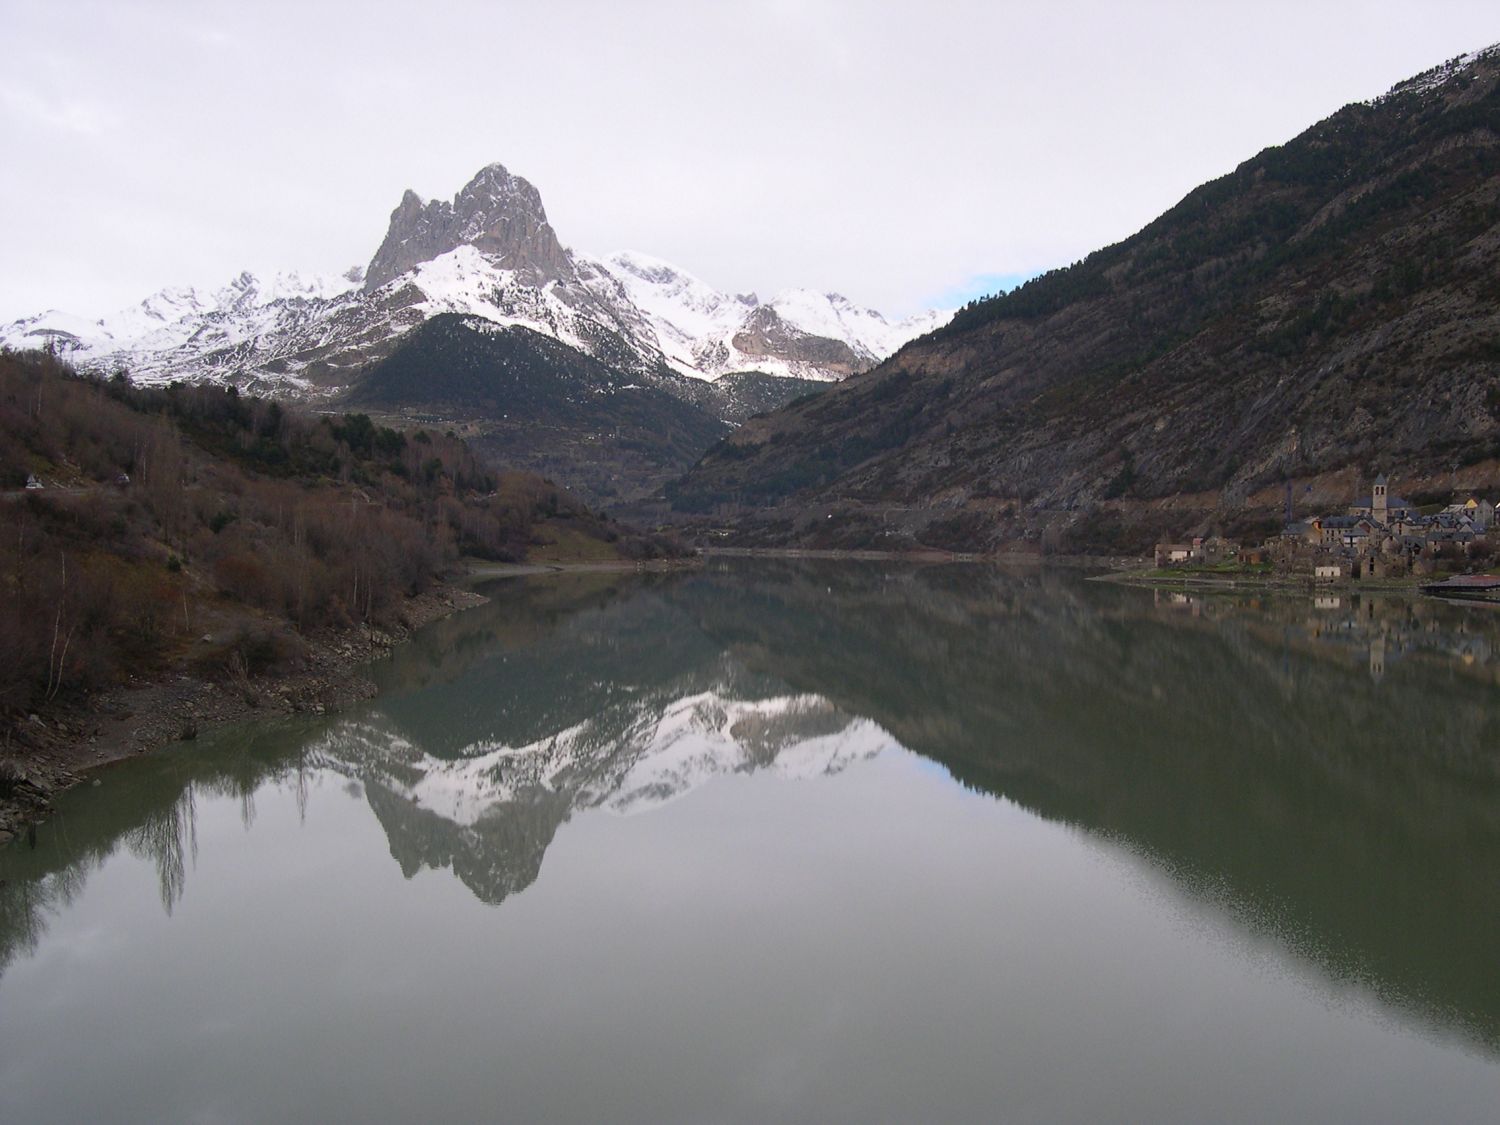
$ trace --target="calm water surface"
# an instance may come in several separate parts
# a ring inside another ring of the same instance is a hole
[[[102,773],[102,785],[70,794],[35,844],[0,850],[0,1121],[1216,1121],[1496,1121],[1500,1101],[1500,616],[1408,600],[1185,598],[1053,575],[961,567],[756,562],[670,577],[574,576],[497,584],[491,604],[434,626],[380,669],[384,694],[353,714],[241,728]]]

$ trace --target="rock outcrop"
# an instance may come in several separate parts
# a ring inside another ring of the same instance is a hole
[[[732,344],[741,354],[752,359],[773,358],[814,367],[846,377],[866,369],[869,363],[845,341],[824,336],[809,335],[788,325],[772,306],[762,305],[754,309],[739,332],[732,337]]]
[[[387,234],[365,271],[364,289],[370,292],[417,266],[464,245],[474,246],[501,268],[519,271],[527,283],[538,286],[573,275],[571,262],[547,219],[538,190],[525,179],[513,175],[497,162],[484,167],[450,202],[441,200],[425,201],[408,189],[392,214]]]

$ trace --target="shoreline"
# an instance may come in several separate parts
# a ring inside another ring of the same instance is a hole
[[[588,573],[660,573],[698,569],[703,565],[703,555],[677,559],[623,560],[607,560],[572,562],[538,562],[506,563],[477,560],[463,560],[468,569],[466,574],[454,580],[456,585],[465,586],[498,579],[555,574]]]
[[[0,751],[0,848],[33,830],[51,813],[54,798],[88,780],[95,771],[179,741],[190,741],[203,731],[238,722],[306,712],[324,714],[375,696],[376,687],[364,670],[428,624],[489,601],[471,587],[480,582],[547,574],[663,572],[701,568],[702,556],[681,559],[613,560],[574,562],[493,563],[475,559],[462,560],[463,572],[406,601],[400,613],[401,624],[389,632],[363,625],[307,636],[307,667],[296,672],[231,682],[198,679],[178,672],[154,681],[122,684],[55,709],[44,717],[34,714],[17,721],[15,733]]]
[[[731,557],[902,562],[935,564],[944,563],[978,563],[1015,566],[1057,566],[1084,569],[1115,569],[1139,565],[1141,558],[1133,556],[1115,556],[1044,554],[1036,552],[1004,552],[1000,553],[954,552],[931,548],[896,551],[847,548],[746,547],[707,546],[699,548],[703,557]]]
[[[294,673],[227,682],[193,678],[179,672],[150,682],[124,684],[57,708],[43,717],[35,713],[20,720],[0,756],[0,848],[31,830],[51,813],[54,798],[87,780],[94,771],[175,742],[195,739],[202,731],[245,720],[306,712],[322,714],[374,696],[376,688],[364,670],[423,626],[489,600],[464,586],[466,575],[407,599],[400,613],[401,624],[388,632],[365,625],[307,636],[307,667]]]

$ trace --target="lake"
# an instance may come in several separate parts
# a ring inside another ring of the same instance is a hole
[[[45,1121],[1324,1122],[1495,1121],[1500,1086],[1500,613],[1403,597],[1178,594],[1090,581],[1071,571],[734,559],[676,575],[563,575],[490,584],[491,603],[429,627],[377,668],[381,696],[343,714],[236,727],[108,769],[64,798],[35,841],[0,849],[0,1121]]]

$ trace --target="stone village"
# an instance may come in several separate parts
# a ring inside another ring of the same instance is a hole
[[[1369,495],[1356,498],[1345,512],[1287,522],[1282,531],[1259,547],[1245,547],[1220,537],[1198,537],[1189,542],[1156,544],[1155,567],[1211,567],[1234,562],[1249,566],[1271,564],[1277,572],[1302,575],[1324,581],[1433,575],[1439,568],[1464,570],[1473,562],[1488,561],[1494,554],[1488,535],[1497,525],[1497,504],[1472,496],[1436,510],[1423,510],[1392,492],[1386,475],[1376,477]]]

